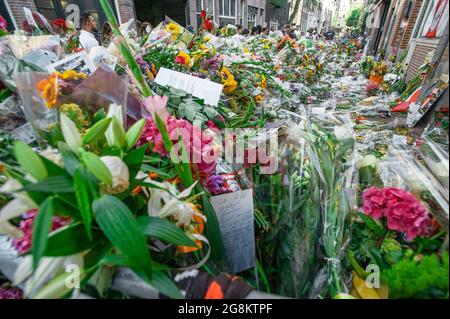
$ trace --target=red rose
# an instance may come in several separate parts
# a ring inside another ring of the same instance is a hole
[[[201,14],[202,19],[205,19],[206,17],[206,12],[207,11],[203,10],[202,9]]]

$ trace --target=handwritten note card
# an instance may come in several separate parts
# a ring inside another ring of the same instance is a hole
[[[251,268],[255,267],[255,245],[254,226],[253,203],[252,189],[241,191],[215,196],[211,198],[211,203],[216,212],[224,243],[231,272],[236,273]]]
[[[191,94],[196,97],[204,100],[207,105],[217,106],[219,101],[223,86],[223,85],[204,79],[196,77],[183,73],[164,68],[161,68],[158,73],[155,79],[155,82],[161,85],[166,86],[170,86],[174,88],[182,90]]]

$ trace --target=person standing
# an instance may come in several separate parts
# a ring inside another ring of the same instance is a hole
[[[88,54],[93,47],[99,46],[99,43],[94,34],[98,32],[97,24],[94,18],[91,13],[85,12],[80,19],[81,29],[79,40],[81,46]]]
[[[327,40],[328,41],[333,41],[335,36],[335,33],[333,29],[331,28],[330,27],[326,33],[325,32],[325,37]]]

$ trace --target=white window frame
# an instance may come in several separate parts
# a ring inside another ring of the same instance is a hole
[[[277,31],[279,26],[279,21],[276,19],[274,19],[272,18],[269,23],[269,29],[272,30],[272,28]]]
[[[196,15],[199,16],[201,15],[201,11],[204,10],[205,10],[208,16],[212,16],[213,17],[213,21],[215,21],[215,1],[213,0],[200,0],[200,2],[201,8],[196,8],[197,10]],[[205,3],[209,2],[207,1],[211,1],[212,5],[212,8],[207,8],[211,10],[209,11],[208,12],[205,8]]]
[[[220,9],[219,12],[219,16],[220,18],[235,19],[236,21],[237,11],[237,3],[239,3],[235,0],[229,0],[229,3],[228,12],[225,11],[225,2],[224,0],[220,0],[219,3],[220,6],[222,10],[223,14],[220,14]],[[229,15],[225,15],[225,13],[231,14],[232,2],[234,2],[234,16]]]
[[[256,15],[257,15],[256,13],[252,13],[248,12],[247,19],[248,22],[252,22],[255,23],[256,26]]]

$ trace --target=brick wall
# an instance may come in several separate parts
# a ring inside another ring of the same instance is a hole
[[[413,4],[413,5],[408,22],[408,24],[405,29],[400,45],[400,49],[406,49],[410,40],[414,26],[417,20],[423,0],[415,0]]]
[[[397,20],[395,25],[393,33],[392,38],[390,45],[394,47],[398,46],[397,45],[397,42],[399,39],[401,31],[401,23],[408,7],[408,0],[403,0],[403,3],[400,5],[402,6],[399,12],[400,12],[400,16]]]
[[[34,0],[6,0],[11,10],[13,17],[16,22],[17,26],[20,28],[22,27],[22,23],[26,20],[23,10],[24,7],[28,7],[29,9],[33,11],[37,11],[36,5]]]

